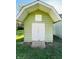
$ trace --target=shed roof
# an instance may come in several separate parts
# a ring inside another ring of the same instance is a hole
[[[44,2],[40,1],[35,1],[27,5],[23,6],[23,7],[17,16],[16,20],[21,21],[23,21],[26,16],[30,13],[37,10],[40,10],[44,12],[49,14],[49,15],[55,23],[56,22],[57,22],[61,20],[61,18],[53,6],[51,6],[48,4]]]

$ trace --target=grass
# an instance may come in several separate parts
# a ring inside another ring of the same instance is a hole
[[[36,48],[32,48],[29,46],[22,44],[18,44],[18,40],[16,43],[16,59],[62,59],[62,40],[59,38],[55,36],[54,37],[54,41],[52,45],[54,46],[52,47],[53,46],[48,46],[48,47],[44,49]],[[23,41],[23,39],[19,39],[22,41]]]

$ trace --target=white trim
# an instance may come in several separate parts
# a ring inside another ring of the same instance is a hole
[[[40,1],[35,1],[37,2],[34,2],[30,4],[27,6],[23,7],[23,8],[19,13],[16,18],[18,21],[20,16],[21,17],[22,14],[25,9],[29,9],[28,8],[37,4],[45,6],[45,8],[47,8],[51,11],[49,12],[48,12],[52,19],[53,19],[51,13],[50,15],[51,12],[54,13],[57,19],[55,22],[61,20],[61,19],[54,7],[49,5],[45,3]],[[19,20],[22,21],[24,20]],[[38,8],[39,8],[39,7],[38,6]],[[43,9],[43,11],[44,11],[44,10]]]
[[[39,2],[34,2],[36,3],[29,4],[29,5],[24,7],[19,13],[17,16],[17,20],[18,18],[22,13],[23,11],[29,7],[31,7],[33,5],[37,4]]]

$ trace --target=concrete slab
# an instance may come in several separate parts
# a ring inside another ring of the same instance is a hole
[[[45,48],[46,46],[44,41],[33,41],[31,47],[36,48]]]

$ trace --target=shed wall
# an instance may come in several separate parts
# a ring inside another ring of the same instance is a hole
[[[32,42],[32,23],[37,23],[35,20],[35,15],[39,14],[42,15],[42,19],[41,23],[45,23],[45,41],[48,42],[53,42],[53,22],[51,18],[48,14],[43,12],[39,10],[36,11],[31,13],[24,19],[24,42]]]

